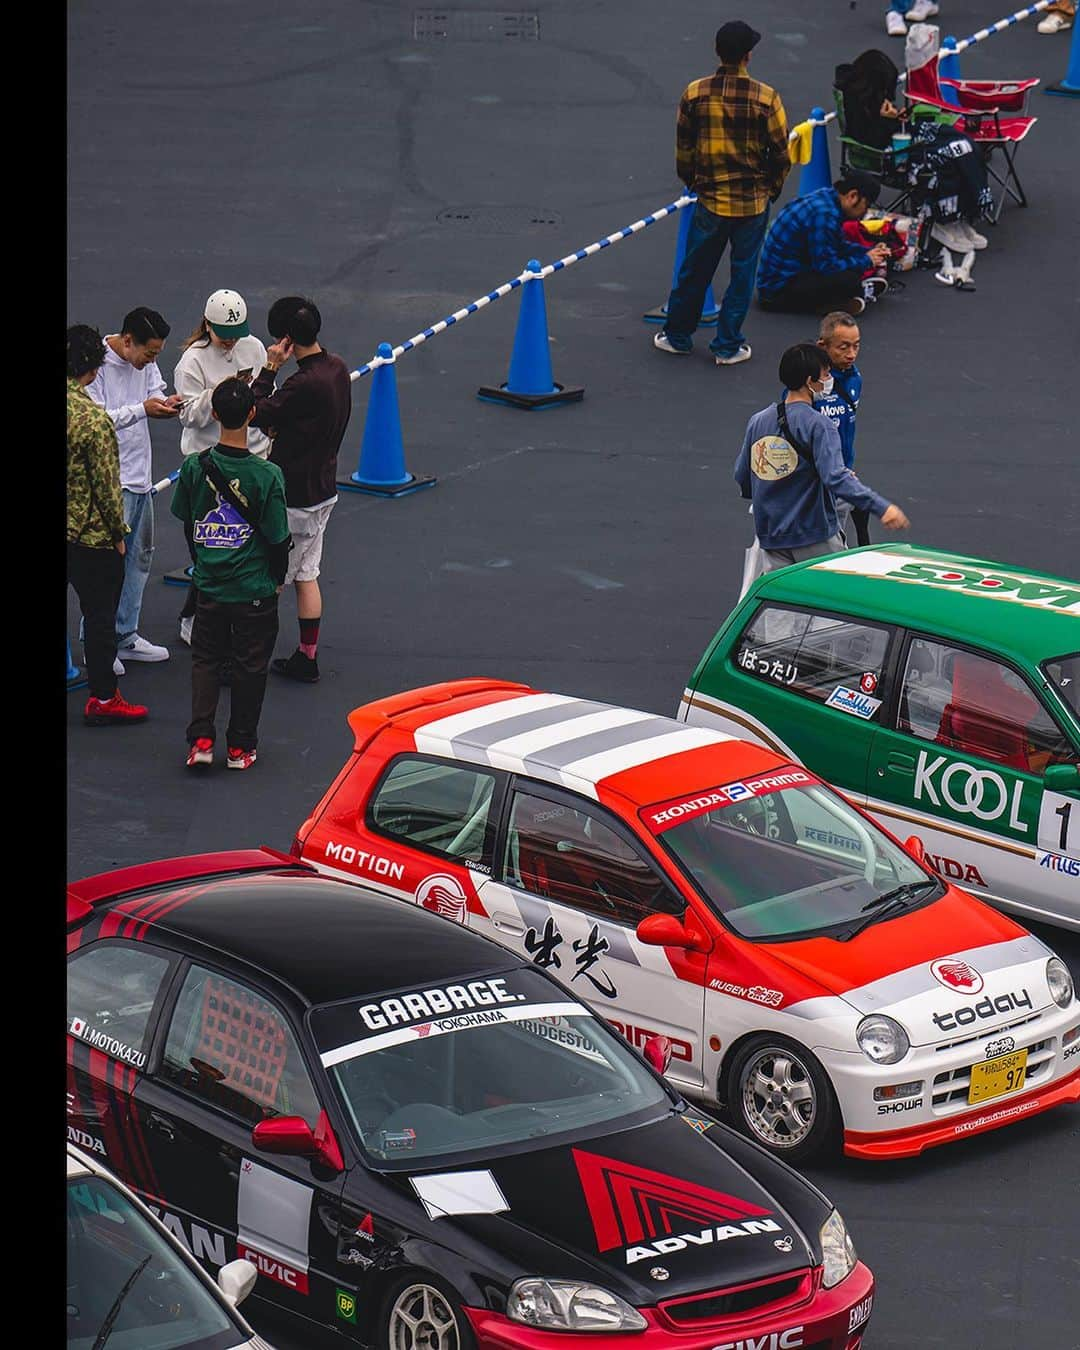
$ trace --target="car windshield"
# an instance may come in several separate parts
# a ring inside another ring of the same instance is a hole
[[[1074,716],[1080,719],[1080,653],[1072,653],[1043,663],[1042,670],[1050,683]]]
[[[738,933],[750,939],[784,939],[862,922],[874,912],[872,903],[895,892],[910,899],[924,899],[941,892],[926,871],[873,824],[804,770],[792,768],[740,781],[646,808],[641,815],[715,910]]]
[[[378,1170],[413,1170],[425,1164],[449,1165],[476,1153],[511,1152],[543,1148],[579,1131],[640,1123],[674,1109],[672,1099],[623,1042],[582,1005],[537,972],[522,968],[498,977],[466,978],[457,984],[378,995],[366,1001],[315,1009],[310,1020],[323,1062],[342,1097],[363,1149]]]
[[[112,1182],[98,1176],[83,1174],[69,1178],[67,1189],[67,1350],[208,1350],[227,1350],[247,1344],[248,1336],[175,1251],[171,1243]]]

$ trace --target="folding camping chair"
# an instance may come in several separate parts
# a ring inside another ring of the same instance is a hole
[[[982,152],[988,176],[1000,185],[1001,191],[990,218],[991,223],[997,223],[1007,195],[1023,208],[1028,203],[1016,170],[1017,148],[1037,121],[1037,117],[1001,115],[1024,112],[1027,92],[1041,81],[1037,78],[1009,81],[969,81],[940,79],[938,69],[939,53],[935,53],[924,64],[907,69],[906,96],[913,103],[921,103],[958,116],[957,129],[969,138]],[[953,91],[957,102],[950,102],[944,95],[943,86]],[[1003,163],[999,172],[994,158],[999,152]]]

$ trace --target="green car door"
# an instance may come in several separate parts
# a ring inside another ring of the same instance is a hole
[[[685,721],[713,726],[735,736],[755,741],[803,763],[863,804],[866,800],[870,752],[888,694],[890,665],[897,647],[896,629],[888,624],[766,600],[743,614],[744,621],[725,628],[705,657],[683,699],[681,714]]]
[[[1031,917],[1080,921],[1077,880],[1080,875],[1080,777],[1078,748],[1041,698],[1042,681],[991,652],[925,635],[908,636],[898,664],[897,691],[884,725],[875,730],[870,754],[868,806],[901,839],[914,832],[921,840],[938,872],[977,894]]]

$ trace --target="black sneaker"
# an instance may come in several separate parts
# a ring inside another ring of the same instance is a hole
[[[298,649],[288,658],[279,658],[272,661],[272,668],[275,673],[302,683],[314,683],[319,681],[320,675],[317,660],[307,657]]]

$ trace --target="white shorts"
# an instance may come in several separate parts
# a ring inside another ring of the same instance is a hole
[[[312,507],[287,508],[288,523],[294,546],[290,552],[285,584],[297,581],[315,581],[319,575],[325,529],[337,497]]]

